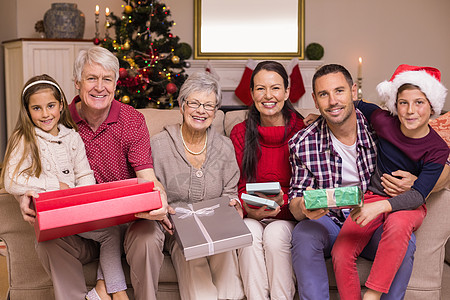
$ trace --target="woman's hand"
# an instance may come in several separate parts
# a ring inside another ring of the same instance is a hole
[[[356,208],[351,211],[350,216],[352,220],[362,227],[366,226],[370,222],[376,218],[379,214],[392,211],[392,208],[388,200],[384,200],[365,204],[361,207]]]
[[[162,227],[171,235],[173,235],[174,232],[173,225],[167,215],[166,215],[164,219],[160,221],[159,221]],[[175,214],[175,210],[169,205],[167,208],[169,214]]]
[[[251,208],[246,204],[248,203],[243,202],[243,205],[247,213],[247,217],[252,218],[259,221],[265,218],[272,218],[276,216],[280,211],[280,207],[275,208],[277,209],[271,210],[265,210],[267,209],[267,205],[265,205],[257,209]]]
[[[33,198],[37,198],[40,196],[34,191],[27,191],[26,193],[19,198],[19,203],[22,215],[24,220],[27,221],[30,225],[34,225],[36,216],[36,212],[32,209],[30,208],[32,201],[32,196]]]
[[[284,201],[283,196],[284,194],[282,190],[281,190],[279,194],[275,196],[268,196],[264,194],[259,192],[255,192],[255,194],[259,197],[266,199],[275,201],[279,206],[283,206],[284,205]]]
[[[229,206],[233,206],[239,214],[241,217],[242,219],[244,216],[243,210],[242,208],[239,200],[237,199],[231,199],[229,203]]]

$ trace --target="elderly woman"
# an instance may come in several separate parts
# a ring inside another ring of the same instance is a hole
[[[288,140],[297,132],[305,126],[302,118],[289,101],[289,80],[286,70],[280,63],[273,61],[263,61],[258,64],[252,73],[250,85],[251,92],[254,103],[249,109],[248,118],[234,127],[230,135],[235,148],[237,160],[241,170],[241,174],[238,186],[240,195],[246,191],[246,182],[279,182],[282,190],[276,197],[268,197],[259,193],[260,197],[270,198],[278,203],[280,207],[273,210],[267,210],[265,206],[258,208],[242,202],[246,216],[244,220],[253,235],[253,246],[238,249],[239,265],[245,292],[247,299],[293,299],[295,292],[295,279],[292,268],[290,249],[291,245],[291,233],[295,225],[295,219],[289,211],[287,193],[290,184],[291,172],[289,158]]]
[[[240,208],[237,201],[232,199],[237,198],[237,183],[239,179],[239,170],[235,158],[233,145],[229,139],[210,128],[217,110],[221,103],[221,92],[219,84],[209,73],[203,72],[191,75],[181,87],[178,100],[183,119],[182,124],[170,125],[165,127],[163,131],[151,138],[151,145],[154,161],[154,168],[156,176],[166,189],[169,205],[173,207],[183,203],[192,203],[224,196],[230,196],[230,204]],[[242,285],[239,275],[236,251],[232,251],[187,261],[173,235],[165,234],[165,247],[171,255],[178,279],[181,299],[240,299],[244,297]]]

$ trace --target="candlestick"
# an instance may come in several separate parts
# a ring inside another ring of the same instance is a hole
[[[109,38],[109,30],[108,30],[110,26],[109,19],[110,12],[108,7],[106,7],[105,12],[106,21],[105,22],[105,38]]]
[[[98,39],[99,37],[99,5],[96,5],[95,18],[95,38]]]
[[[357,74],[357,94],[358,100],[362,100],[363,96],[362,95],[362,57],[359,57],[358,71]]]

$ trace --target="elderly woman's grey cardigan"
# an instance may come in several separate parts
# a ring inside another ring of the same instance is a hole
[[[186,157],[180,134],[180,124],[166,126],[162,132],[152,137],[151,140],[152,154],[154,163],[154,169],[156,176],[165,188],[167,195],[169,205],[176,207],[179,202],[191,203],[216,198],[222,196],[228,196],[237,199],[237,185],[239,178],[239,170],[235,156],[234,148],[230,139],[221,135],[210,128],[207,131],[208,137],[206,159],[203,165],[200,169],[195,169],[189,162]]]

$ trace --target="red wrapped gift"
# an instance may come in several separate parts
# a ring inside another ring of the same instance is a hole
[[[37,240],[39,242],[103,228],[125,223],[136,220],[135,213],[153,210],[162,207],[159,191],[153,191],[154,186],[153,182],[149,182],[141,179],[130,179],[62,190],[40,193],[38,198],[33,199],[34,206],[36,213],[35,231]]]

